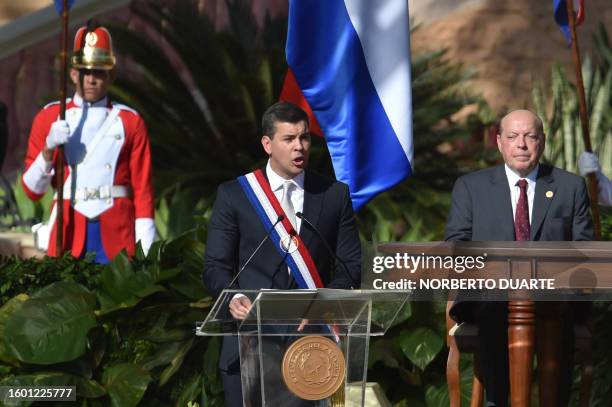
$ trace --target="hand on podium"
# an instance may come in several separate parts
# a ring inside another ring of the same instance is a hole
[[[244,320],[250,311],[252,304],[249,298],[245,296],[235,296],[230,302],[229,307],[231,314],[235,319]]]

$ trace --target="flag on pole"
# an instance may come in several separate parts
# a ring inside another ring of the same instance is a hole
[[[61,15],[63,11],[63,0],[54,0],[54,4],[57,12],[58,12],[59,15]],[[68,4],[67,6],[69,11],[71,7],[72,8],[73,5],[75,1],[76,0],[68,0]]]
[[[394,186],[412,173],[413,152],[410,65],[409,21],[407,0],[290,0],[288,36],[286,46],[286,55],[289,69],[281,98],[305,107],[307,112],[312,112],[315,134],[318,124],[326,141],[337,178],[349,185],[354,208],[358,210],[376,195]]]
[[[554,18],[556,22],[559,26],[565,37],[570,47],[572,42],[567,11],[566,0],[553,0],[553,8]],[[573,0],[573,9],[576,10],[577,9],[575,22],[576,26],[580,25],[584,20],[584,0]]]

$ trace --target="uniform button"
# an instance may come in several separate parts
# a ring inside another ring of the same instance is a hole
[[[118,133],[115,137],[116,140],[120,140],[121,138],[121,137]]]
[[[105,166],[105,167],[107,170],[111,170],[112,169],[112,165],[110,163],[106,163]]]

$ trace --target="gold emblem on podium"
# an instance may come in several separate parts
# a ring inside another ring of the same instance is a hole
[[[301,337],[289,347],[285,353],[282,364],[282,372],[284,381],[288,389],[297,396],[306,400],[321,400],[331,396],[338,391],[343,384],[345,375],[346,366],[343,354],[338,345],[328,338],[317,335]]]

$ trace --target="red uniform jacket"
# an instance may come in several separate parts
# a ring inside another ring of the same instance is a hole
[[[95,171],[114,170],[114,185],[128,186],[131,190],[131,197],[114,197],[112,206],[99,215],[103,247],[109,260],[125,248],[130,256],[135,253],[135,218],[154,218],[154,197],[151,179],[152,175],[150,147],[145,123],[139,115],[129,108],[118,105],[121,109],[118,117],[122,123],[124,140],[117,159],[112,169],[108,163],[105,168],[96,168]],[[82,256],[85,246],[87,217],[73,208],[69,200],[64,200],[63,250],[70,250],[75,257]],[[44,147],[51,124],[59,118],[59,104],[51,104],[39,112],[34,120],[30,134],[28,148],[25,160],[26,174]],[[22,180],[23,189],[32,200],[38,200],[43,196],[45,191],[34,191],[32,181],[29,186]],[[51,231],[48,254],[52,256],[57,255],[56,240],[56,225],[54,224]],[[67,104],[67,117],[71,109],[80,108],[72,101]],[[70,168],[66,163],[64,173],[65,180],[70,173]],[[56,184],[54,176],[52,183],[54,189]],[[54,154],[54,162],[57,157],[57,148]],[[80,178],[88,174],[79,174]],[[108,110],[112,106],[109,101]]]

